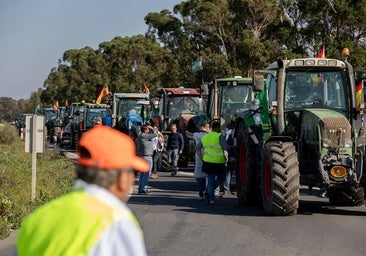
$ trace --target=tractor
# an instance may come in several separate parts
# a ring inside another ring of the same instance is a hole
[[[253,98],[252,86],[253,86],[253,78],[243,78],[239,76],[230,78],[224,78],[216,79],[213,84],[209,88],[208,102],[207,113],[208,117],[213,121],[220,121],[221,125],[221,131],[224,132],[233,129],[238,113],[244,112],[248,110],[251,106]]]
[[[87,131],[95,126],[96,122],[101,121],[105,126],[108,122],[107,119],[111,119],[111,114],[110,105],[106,104],[83,103],[81,104],[77,104],[77,110],[73,114],[73,118],[69,120],[68,124],[64,128],[60,142],[62,147],[66,145],[71,148],[76,149],[79,140],[82,135]]]
[[[151,117],[154,110],[154,106],[150,99],[150,93],[113,93],[113,118],[112,127],[131,136],[134,140],[136,138],[139,132],[140,126],[146,123]]]
[[[254,90],[256,95],[250,110],[239,114],[235,126],[235,137],[237,144],[237,168],[236,173],[238,202],[242,205],[262,205],[267,214],[283,216],[296,214],[299,206],[300,186],[306,186],[310,189],[314,187],[326,189],[330,204],[339,205],[355,206],[364,204],[364,189],[360,181],[365,174],[363,170],[365,154],[365,135],[363,125],[363,103],[356,103],[355,82],[353,68],[345,56],[344,60],[321,58],[303,58],[287,60],[279,60],[268,66],[266,70],[258,71],[254,73]]]
[[[153,117],[153,119],[159,128],[166,141],[170,130],[171,124],[176,124],[178,132],[179,132],[183,135],[185,143],[183,153],[180,155],[178,163],[179,167],[188,167],[189,164],[194,162],[195,149],[195,145],[192,132],[190,132],[187,128],[189,120],[196,115],[205,113],[205,102],[201,94],[201,90],[197,88],[189,88],[180,87],[176,88],[160,88],[157,92],[158,105],[159,109],[158,115]],[[170,171],[171,168],[168,162],[168,155],[166,150],[162,151],[161,171]]]

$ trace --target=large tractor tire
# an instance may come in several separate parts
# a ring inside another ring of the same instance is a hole
[[[163,150],[161,154],[161,167],[160,171],[165,172],[171,172],[172,168],[169,163],[168,158],[168,154],[166,150]]]
[[[171,172],[172,170],[172,168],[170,164],[169,163],[169,158],[168,153],[166,148],[168,139],[168,136],[166,135],[164,135],[164,146],[163,150],[161,154],[161,166],[160,171],[165,172]]]
[[[73,149],[77,149],[77,147],[79,140],[79,133],[77,125],[73,125],[72,129],[71,130],[71,148]]]
[[[357,187],[349,188],[329,188],[327,192],[329,198],[329,202],[334,205],[341,206],[359,206],[364,204],[365,203],[364,194],[364,188],[360,186],[355,186]]]
[[[261,194],[260,187],[257,170],[258,156],[257,144],[250,135],[255,135],[254,131],[249,128],[245,127],[244,122],[242,122],[238,127],[237,143],[238,147],[236,158],[237,162],[236,175],[237,195],[238,199],[240,205],[245,206],[256,206],[260,205],[261,199]]]
[[[295,147],[292,142],[273,141],[267,143],[264,149],[264,156],[262,170],[262,197],[264,209],[266,213],[281,216],[296,214],[299,204],[299,192],[300,188],[299,173],[299,166],[298,159]]]

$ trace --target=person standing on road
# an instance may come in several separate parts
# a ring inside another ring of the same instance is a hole
[[[207,174],[203,172],[202,171],[202,161],[197,152],[195,155],[195,163],[194,176],[196,180],[198,187],[198,191],[200,200],[204,201],[204,194],[206,187],[206,182]],[[200,126],[200,131],[198,132],[193,133],[193,137],[197,146],[202,137],[208,133],[209,132],[210,126],[208,122],[202,122]]]
[[[234,172],[235,168],[235,146],[234,133],[234,129],[230,129],[226,132],[225,137],[228,148],[228,161],[226,164],[225,177],[223,185],[224,189],[224,194],[227,195],[232,195],[231,188],[231,183],[232,173]]]
[[[55,256],[72,255],[146,255],[146,249],[141,228],[136,218],[126,204],[132,192],[135,179],[135,170],[143,173],[149,170],[148,162],[136,155],[136,148],[132,139],[126,135],[112,128],[105,126],[99,126],[91,129],[82,136],[79,142],[77,150],[79,156],[76,168],[77,178],[72,191],[41,206],[27,217],[22,223],[16,241],[16,255],[20,256],[29,255],[51,255]]]
[[[215,198],[214,191],[216,187],[224,181],[225,169],[225,165],[228,161],[228,149],[226,141],[224,136],[220,133],[220,122],[214,121],[211,126],[212,131],[203,136],[196,146],[196,151],[199,157],[203,160],[202,171],[207,174],[207,179],[206,196],[210,204],[215,204]]]
[[[161,154],[163,150],[164,146],[164,139],[163,135],[158,129],[157,125],[154,122],[154,130],[156,130],[158,136],[154,138],[153,139],[153,164],[152,173],[150,177],[150,178],[155,179],[159,178],[158,177],[158,170],[160,169],[161,163]]]
[[[178,170],[178,165],[179,155],[183,153],[184,145],[184,140],[183,136],[179,131],[178,133],[176,124],[172,124],[171,127],[171,132],[168,137],[167,145],[168,155],[169,156],[168,160],[169,162],[172,166],[172,171],[171,175],[172,177],[176,175]]]
[[[144,195],[145,195],[149,192],[147,188],[148,181],[151,174],[151,170],[153,165],[153,142],[152,140],[158,136],[157,132],[157,128],[154,129],[152,126],[148,125],[146,126],[141,126],[141,132],[138,137],[136,141],[137,145],[137,149],[138,155],[144,158],[149,164],[149,171],[145,173],[141,173],[139,178],[138,187],[138,193]]]

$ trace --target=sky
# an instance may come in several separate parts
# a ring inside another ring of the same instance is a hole
[[[0,97],[9,97],[16,100],[29,98],[31,94],[41,88],[52,68],[58,66],[58,61],[66,50],[83,48],[87,46],[97,49],[99,44],[106,41],[111,41],[115,36],[128,37],[145,33],[148,28],[144,21],[144,17],[150,12],[159,12],[165,9],[172,10],[174,6],[182,1],[176,0],[0,0]]]

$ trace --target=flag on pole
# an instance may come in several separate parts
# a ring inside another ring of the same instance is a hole
[[[192,73],[196,73],[203,70],[202,59],[201,55],[199,58],[198,56],[198,59],[192,63]]]
[[[363,84],[363,80],[361,80],[356,86],[355,95],[356,93],[356,108],[359,109],[361,105],[361,104],[363,101],[362,96],[363,98],[363,89],[364,85]]]
[[[145,84],[144,83],[143,93],[150,93],[150,91],[147,85]]]
[[[36,115],[40,115],[41,113],[41,109],[40,104],[37,104],[34,114]]]
[[[317,58],[325,58],[325,45],[323,45],[317,56]]]
[[[109,90],[107,85],[105,83],[100,91],[99,90],[98,96],[96,102],[96,104],[100,104],[102,101],[102,100],[111,95],[111,92]]]

